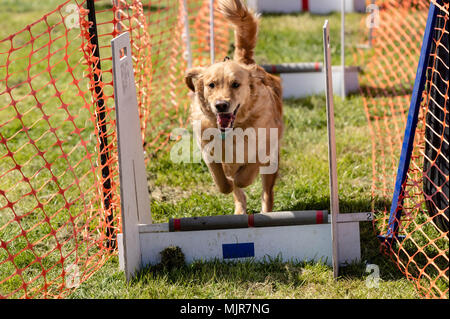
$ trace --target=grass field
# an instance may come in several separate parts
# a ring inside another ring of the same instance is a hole
[[[250,262],[242,263],[200,262],[174,269],[147,268],[133,281],[127,285],[123,272],[119,271],[117,257],[113,257],[95,274],[72,293],[69,298],[419,298],[413,285],[405,279],[393,263],[379,254],[378,244],[370,224],[361,224],[362,262],[346,268],[339,280],[333,281],[331,267],[318,263],[283,263],[276,259],[262,263]],[[284,100],[285,135],[282,144],[280,176],[275,188],[275,210],[327,209],[329,205],[325,96],[313,96],[303,99]],[[170,161],[169,154],[161,153],[150,161],[148,173],[152,195],[151,209],[154,222],[166,222],[169,217],[177,217],[228,214],[233,212],[233,198],[218,193],[204,164],[176,164]],[[335,96],[335,107],[340,203],[341,212],[370,211],[372,203],[370,195],[372,168],[370,135],[360,95],[349,96],[345,101]],[[339,14],[316,16],[308,14],[290,15],[263,15],[256,54],[258,63],[307,62],[323,60],[321,30],[325,19],[330,19],[333,64],[339,64]],[[60,1],[54,0],[38,5],[33,1],[2,1],[4,10],[0,14],[0,18],[8,22],[0,31],[0,39],[5,37],[37,19]],[[360,14],[348,14],[347,19],[347,38],[349,46],[358,44]],[[257,213],[260,209],[261,182],[259,181],[247,189],[249,212]],[[364,271],[367,263],[378,264],[381,278],[378,288],[368,288],[365,281],[369,274]],[[10,137],[17,132],[17,127],[11,126],[0,131]],[[1,181],[0,186],[10,188],[11,181]],[[1,273],[12,269],[0,268]],[[347,60],[351,61],[351,55],[347,53]],[[81,116],[80,121],[87,121]]]

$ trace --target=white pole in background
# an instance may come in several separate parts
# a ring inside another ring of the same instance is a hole
[[[341,0],[341,95],[344,100],[346,97],[345,75],[345,0]]]
[[[326,93],[326,102],[328,141],[329,174],[330,190],[330,206],[332,226],[333,264],[333,270],[334,278],[337,278],[339,273],[339,245],[338,240],[339,238],[337,222],[338,222],[339,208],[338,186],[337,175],[336,148],[335,137],[334,112],[333,90],[331,60],[331,52],[329,34],[329,23],[326,19],[323,29],[324,57],[324,61],[325,77],[326,81],[325,85]]]
[[[210,52],[211,64],[213,64],[215,60],[215,52],[214,33],[214,0],[210,0]]]
[[[187,61],[187,64],[188,68],[192,68],[192,52],[190,39],[189,20],[188,11],[187,0],[183,0],[182,2],[183,10],[183,18],[184,30],[182,36],[182,40],[184,40],[186,47],[186,49],[184,53],[184,57]]]

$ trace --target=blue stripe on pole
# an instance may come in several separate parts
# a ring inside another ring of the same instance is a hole
[[[401,203],[400,198],[402,187],[406,179],[407,173],[409,167],[414,140],[421,100],[422,92],[424,88],[426,77],[426,72],[428,64],[428,60],[433,37],[433,33],[436,17],[438,11],[433,3],[430,3],[429,13],[425,30],[415,82],[412,94],[403,143],[400,158],[395,185],[392,204],[391,205],[388,231],[386,237],[397,236],[398,226],[398,221],[400,220],[401,212],[398,207]]]
[[[254,257],[254,243],[237,243],[235,244],[224,244],[222,245],[223,257],[224,259],[239,258],[250,257]]]

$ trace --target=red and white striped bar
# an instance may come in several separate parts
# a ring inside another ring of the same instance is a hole
[[[307,12],[315,14],[328,14],[335,11],[341,11],[341,0],[284,0],[280,1],[268,0],[247,0],[247,6],[256,12],[275,13],[284,13]],[[366,7],[365,0],[347,0],[345,3],[345,12],[365,12]]]
[[[295,225],[307,225],[328,223],[328,211],[322,210],[312,210],[310,211],[287,211],[266,213],[262,213],[246,215],[227,215],[207,216],[197,217],[175,218],[169,219],[169,231],[192,231],[201,230],[228,229],[258,227],[290,226]]]
[[[267,72],[273,74],[288,73],[297,73],[318,72],[322,72],[322,67],[323,67],[322,63],[316,62],[303,62],[299,63],[293,63],[271,64],[264,64],[260,66]]]

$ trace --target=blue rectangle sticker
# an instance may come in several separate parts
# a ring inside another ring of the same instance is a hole
[[[223,254],[223,259],[237,258],[254,257],[254,243],[237,243],[235,244],[223,244],[222,246]]]

